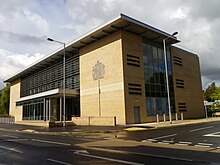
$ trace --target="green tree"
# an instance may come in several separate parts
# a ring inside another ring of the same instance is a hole
[[[216,86],[214,81],[213,83],[212,81],[212,84],[208,86],[206,90],[205,89],[204,94],[205,100],[210,101],[214,101],[215,97],[213,97],[213,95],[218,89],[219,91],[219,87]]]
[[[9,113],[9,108],[10,92],[10,84],[6,84],[6,85],[3,89],[1,94],[0,103],[0,114],[3,115],[8,115]]]
[[[214,92],[210,95],[210,99],[211,98],[215,100],[220,100],[220,88],[218,88],[214,91],[216,92]]]
[[[209,116],[213,116],[216,112],[220,112],[220,104],[217,100],[217,102],[215,102],[210,106],[208,110],[208,114]]]

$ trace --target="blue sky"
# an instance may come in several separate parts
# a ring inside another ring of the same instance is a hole
[[[198,54],[200,58],[203,87],[214,81],[219,85],[220,79],[220,67],[219,62],[220,58],[218,54],[220,51],[220,37],[219,33],[220,25],[220,1],[218,0],[167,0],[81,0],[83,1],[75,0],[2,0],[0,7],[0,57],[1,61],[0,70],[0,83],[4,79],[15,73],[46,55],[58,49],[61,45],[52,42],[48,42],[45,38],[51,37],[57,40],[68,43],[96,27],[118,16],[123,13],[172,34],[175,30],[179,32],[177,37],[181,42],[179,46]]]

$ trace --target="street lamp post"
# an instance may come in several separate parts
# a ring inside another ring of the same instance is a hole
[[[209,101],[204,101],[205,111],[205,115],[207,120],[208,119],[207,106],[207,102]]]
[[[172,116],[170,104],[170,98],[169,85],[169,81],[168,77],[169,79],[168,73],[167,62],[166,47],[166,40],[171,37],[169,35],[167,38],[163,39],[164,54],[165,69],[166,81],[167,94],[168,106],[169,116],[170,124],[172,124]],[[173,36],[178,34],[178,32],[175,32],[171,35]]]
[[[66,59],[65,54],[65,46],[66,46],[64,42],[62,42],[55,40],[51,38],[47,38],[48,41],[56,42],[63,45],[64,49],[63,54],[64,52],[63,59],[63,127],[67,126],[66,125],[65,121],[66,119],[65,120],[66,114],[66,97],[65,82],[65,57]]]

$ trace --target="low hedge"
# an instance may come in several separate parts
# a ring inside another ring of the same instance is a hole
[[[10,117],[8,118],[12,117],[13,117],[13,116],[6,114],[0,114],[0,117]]]

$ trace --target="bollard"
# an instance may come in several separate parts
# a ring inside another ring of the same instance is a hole
[[[165,123],[166,121],[166,116],[167,115],[163,114],[164,120]]]
[[[159,123],[159,115],[157,113],[156,117],[157,119],[157,123]]]
[[[178,114],[176,112],[176,121],[178,121]]]
[[[88,116],[88,124],[90,127],[90,116]]]
[[[116,116],[114,116],[114,126],[116,126]]]
[[[183,113],[181,113],[181,120],[183,120]]]

